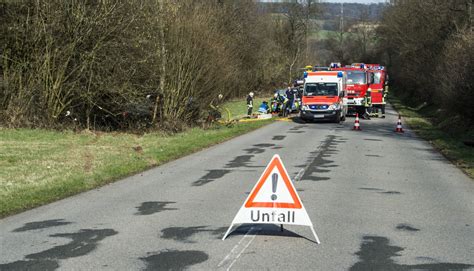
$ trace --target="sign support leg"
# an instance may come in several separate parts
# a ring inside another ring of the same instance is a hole
[[[231,224],[223,237],[222,240],[225,240],[226,236],[227,237],[231,230],[234,224]]]
[[[320,241],[313,227],[314,226],[310,226],[312,232],[315,238],[317,244],[320,244]]]

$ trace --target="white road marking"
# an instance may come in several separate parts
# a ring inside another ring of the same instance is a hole
[[[301,169],[295,177],[294,180],[294,182],[296,182],[300,181],[303,176],[307,170],[308,170],[311,165],[313,161],[319,154],[321,148],[324,143],[320,143],[317,148],[318,152],[318,154],[312,157],[311,156],[311,161],[302,169]]]
[[[294,178],[294,182],[296,182],[300,181],[300,180],[304,174],[307,168],[306,166],[305,168],[301,169],[298,173]]]
[[[261,228],[251,227],[248,231],[242,238],[232,249],[228,255],[218,264],[218,268],[222,268],[224,264],[231,263],[224,269],[226,270],[230,270],[230,269],[240,257],[244,251],[248,248],[255,238],[257,234],[252,234],[258,232],[262,229]],[[243,245],[244,240],[249,240],[245,244],[242,249],[240,249],[241,245],[242,243]]]

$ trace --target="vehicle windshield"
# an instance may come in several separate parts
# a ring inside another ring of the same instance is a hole
[[[379,84],[383,82],[381,82],[382,78],[382,72],[375,72],[374,75],[374,84]]]
[[[366,84],[367,82],[367,80],[365,72],[361,71],[347,71],[347,84]]]
[[[306,96],[335,96],[338,94],[337,87],[337,83],[307,83],[305,87],[304,94]]]

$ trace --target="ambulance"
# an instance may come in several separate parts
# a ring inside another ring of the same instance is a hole
[[[300,112],[300,118],[305,121],[320,120],[329,120],[338,123],[345,120],[347,109],[347,104],[345,100],[346,76],[343,71],[317,71],[315,72],[308,72],[305,79],[302,97],[302,104]]]

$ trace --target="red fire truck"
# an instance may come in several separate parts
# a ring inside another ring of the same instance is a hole
[[[373,81],[373,73],[368,72],[364,64],[360,63],[355,63],[358,65],[352,65],[349,67],[345,67],[333,68],[330,70],[337,71],[344,71],[347,77],[346,84],[346,97],[348,108],[348,114],[352,114],[359,113],[362,117],[366,111],[366,103],[367,99],[366,95],[370,85]]]
[[[373,74],[373,82],[374,83],[370,84],[373,109],[373,113],[378,115],[378,110],[382,110],[382,116],[384,116],[385,110],[385,105],[384,94],[388,85],[388,78],[385,67],[378,64],[367,64],[369,73]]]

